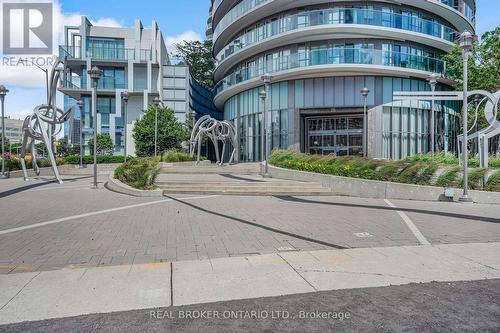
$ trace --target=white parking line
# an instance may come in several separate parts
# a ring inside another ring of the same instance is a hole
[[[170,202],[175,199],[164,199],[155,201],[125,206],[109,209],[86,213],[78,215],[70,216],[49,221],[38,223],[11,229],[0,230],[0,235],[31,229],[64,222],[77,219],[108,213],[129,209],[147,206],[161,203]],[[182,198],[178,198],[178,200],[186,200],[205,199],[209,198],[218,197],[218,195],[213,195],[209,196],[203,196]]]
[[[430,243],[425,237],[419,230],[408,216],[403,212],[399,210],[395,210],[400,216],[411,231],[420,243],[422,245],[430,245]],[[383,200],[392,208],[397,208],[394,204],[387,199]]]

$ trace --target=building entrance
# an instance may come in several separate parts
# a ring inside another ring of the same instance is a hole
[[[326,155],[334,153],[339,156],[363,156],[363,117],[356,115],[350,115],[348,116],[321,116],[307,117],[305,123],[306,124],[305,143],[306,152],[313,154],[317,154]]]

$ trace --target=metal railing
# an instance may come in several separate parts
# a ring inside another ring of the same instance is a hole
[[[444,74],[446,69],[444,61],[435,58],[398,52],[385,51],[376,49],[364,49],[344,47],[333,48],[296,53],[286,56],[279,57],[271,60],[264,61],[258,64],[240,69],[227,76],[216,85],[215,94],[217,94],[229,87],[254,78],[258,78],[265,73],[272,73],[299,68],[322,65],[354,64],[367,65],[375,65],[404,68]]]
[[[115,47],[87,47],[84,53],[82,46],[73,46],[59,46],[59,53],[61,57],[66,57],[76,59],[80,59],[87,58],[99,60],[131,60],[148,61],[152,59],[152,54],[151,50],[141,49],[139,53],[138,57],[136,57],[136,50],[134,49]]]
[[[413,16],[393,13],[380,10],[345,8],[334,8],[322,10],[307,11],[291,15],[283,16],[275,20],[269,21],[265,25],[260,25],[235,39],[219,52],[216,59],[220,62],[240,50],[244,48],[280,34],[295,30],[314,26],[329,25],[358,24],[385,27],[420,33],[439,38],[452,42],[454,41],[458,33],[456,30],[437,22],[428,20]]]

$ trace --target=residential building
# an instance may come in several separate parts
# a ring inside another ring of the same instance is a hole
[[[430,102],[395,102],[392,94],[396,91],[430,91],[428,80],[433,72],[441,75],[436,90],[450,90],[452,82],[445,77],[446,64],[441,59],[444,54],[451,51],[457,35],[466,29],[475,32],[475,0],[401,0],[396,3],[385,1],[276,0],[212,0],[211,23],[213,30],[213,52],[217,62],[214,78],[217,83],[214,98],[215,107],[224,111],[224,118],[235,123],[240,139],[240,161],[252,161],[261,159],[262,118],[263,104],[259,98],[259,92],[264,88],[261,76],[268,72],[272,77],[272,84],[268,93],[266,112],[269,129],[270,148],[289,148],[316,154],[359,155],[366,149],[370,157],[390,159],[398,159],[430,150]],[[457,144],[459,102],[453,101],[436,103],[436,149],[455,152]],[[360,92],[365,87],[370,90],[367,100],[368,122],[363,123],[364,99]],[[367,148],[363,147],[365,125],[368,131]]]
[[[85,153],[89,154],[88,140],[93,136],[93,121],[91,99],[91,81],[87,71],[97,65],[104,73],[98,84],[97,113],[96,125],[98,133],[108,133],[115,144],[115,154],[124,155],[124,144],[127,140],[127,155],[134,155],[135,151],[132,131],[134,122],[140,118],[146,108],[151,104],[155,97],[159,97],[165,106],[172,107],[181,121],[185,118],[185,113],[189,111],[187,88],[189,84],[189,72],[185,66],[173,66],[168,55],[163,36],[156,22],[152,21],[150,28],[145,28],[140,20],[136,20],[133,27],[105,27],[92,25],[86,17],[82,17],[80,26],[65,26],[65,45],[60,46],[60,57],[65,60],[66,73],[60,90],[65,96],[65,110],[74,105],[76,112],[73,120],[67,123],[65,133],[71,143],[79,143],[81,129]],[[126,91],[130,94],[127,110],[127,124],[123,123],[125,108],[121,99],[121,93]],[[83,107],[80,111],[75,102],[79,100],[83,101]],[[123,136],[127,125],[127,138]]]

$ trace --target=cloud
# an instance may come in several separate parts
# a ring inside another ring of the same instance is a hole
[[[187,30],[189,31],[185,31],[178,35],[174,36],[167,36],[165,40],[165,42],[167,49],[170,54],[174,52],[175,54],[175,44],[181,43],[183,41],[192,41],[201,40],[201,36],[198,33],[191,30]]]
[[[45,88],[45,76],[43,72],[34,66],[29,66],[25,67],[21,66],[4,66],[0,62],[0,82],[6,86],[20,88]],[[81,18],[82,14],[78,12],[68,13],[63,13],[60,2],[54,1],[54,23],[54,44],[53,55],[58,55],[58,46],[64,44],[64,26],[79,26],[81,22]],[[124,27],[123,23],[113,18],[107,17],[103,17],[96,20],[91,19],[91,23],[96,26],[115,27]]]

